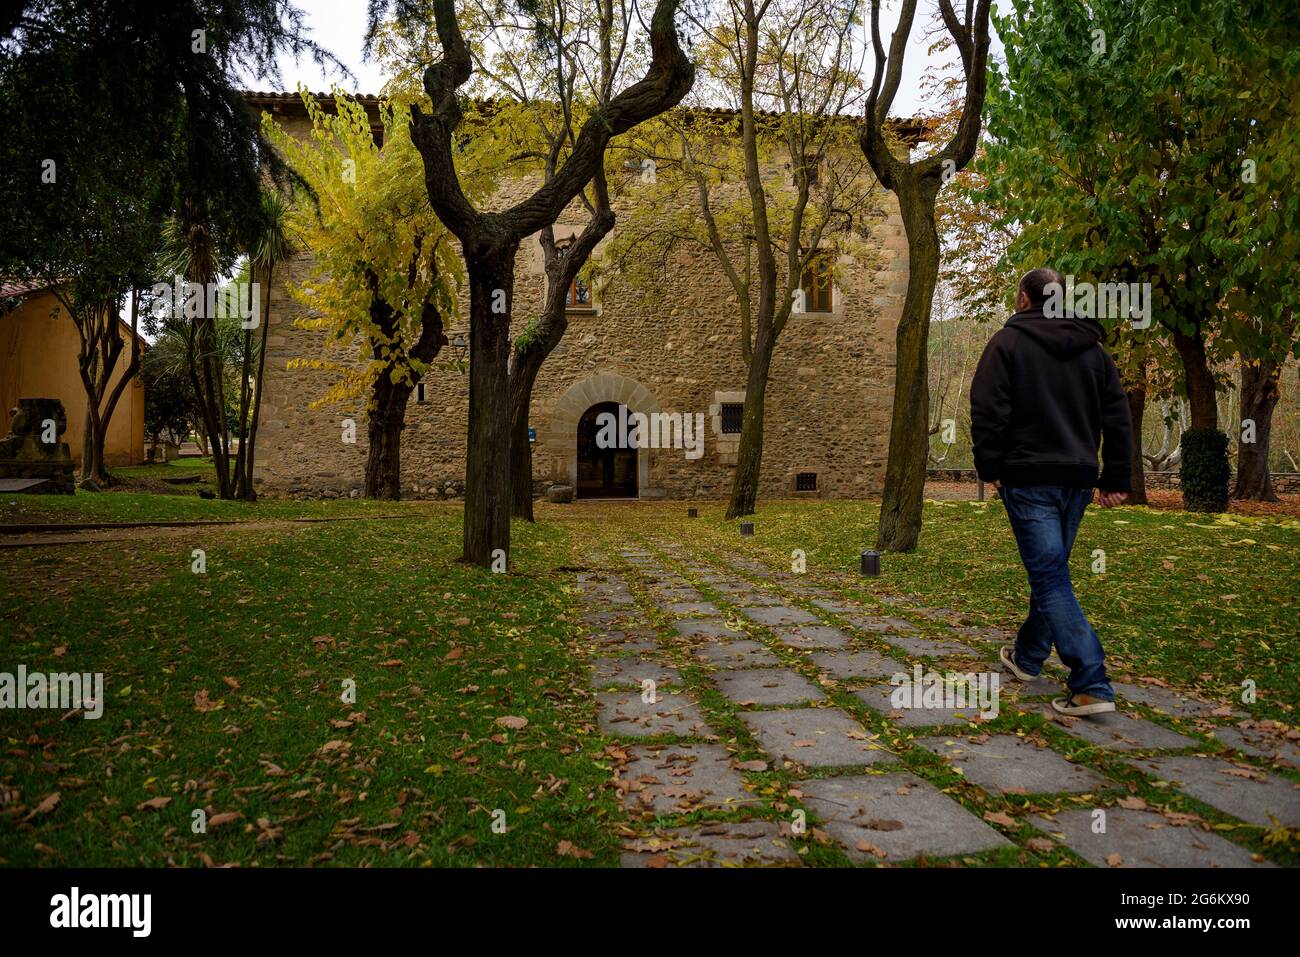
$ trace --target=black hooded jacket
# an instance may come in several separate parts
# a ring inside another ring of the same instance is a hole
[[[1132,443],[1129,407],[1115,363],[1100,342],[1103,329],[1092,319],[1044,316],[1041,306],[1018,312],[988,342],[971,383],[971,427],[975,465],[981,479],[1013,486],[1055,485],[1129,492]],[[1098,468],[1098,448],[1102,451],[1103,469]]]

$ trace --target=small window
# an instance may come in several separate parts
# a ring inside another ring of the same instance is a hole
[[[723,434],[738,434],[742,432],[743,416],[743,403],[722,403],[721,408],[721,430]]]
[[[416,398],[417,404],[422,404],[426,402],[425,391],[425,384],[422,382],[417,384],[416,391]]]
[[[804,311],[811,313],[832,313],[833,280],[827,260],[821,256],[812,260],[802,276],[801,285],[804,301]]]
[[[796,475],[795,480],[795,491],[800,492],[813,492],[817,491],[817,473],[813,472],[801,472]]]
[[[589,310],[593,308],[590,288],[580,277],[575,276],[566,294],[565,304],[567,309]]]
[[[371,132],[374,143],[377,148],[382,148],[384,144],[384,129],[382,125],[371,127]]]
[[[591,291],[587,283],[582,280],[580,276],[574,276],[565,295],[565,307],[569,310],[593,310],[593,305]],[[564,255],[575,242],[572,237],[556,242],[556,250]]]

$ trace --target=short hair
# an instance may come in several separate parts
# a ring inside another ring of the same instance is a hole
[[[1019,284],[1019,290],[1025,293],[1029,299],[1032,306],[1041,306],[1047,298],[1045,287],[1053,283],[1063,288],[1064,284],[1064,278],[1061,273],[1050,267],[1042,267],[1031,270],[1023,276]]]

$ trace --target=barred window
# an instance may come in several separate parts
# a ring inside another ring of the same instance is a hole
[[[742,432],[743,416],[743,403],[723,403],[721,407],[721,425],[723,434],[738,434]]]
[[[817,473],[813,472],[801,472],[796,475],[795,482],[795,491],[806,492],[817,491]]]

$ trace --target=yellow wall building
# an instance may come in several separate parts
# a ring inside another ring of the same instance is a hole
[[[6,285],[0,288],[0,299],[19,299],[18,308],[0,315],[0,435],[7,433],[19,397],[47,397],[60,399],[67,415],[68,427],[63,437],[78,467],[81,462],[86,421],[87,399],[78,368],[79,335],[75,325],[50,288]],[[144,388],[139,376],[125,389],[115,409],[106,437],[105,464],[110,467],[141,464],[145,459]],[[129,363],[132,330],[123,322],[124,345],[111,385],[116,386]]]

